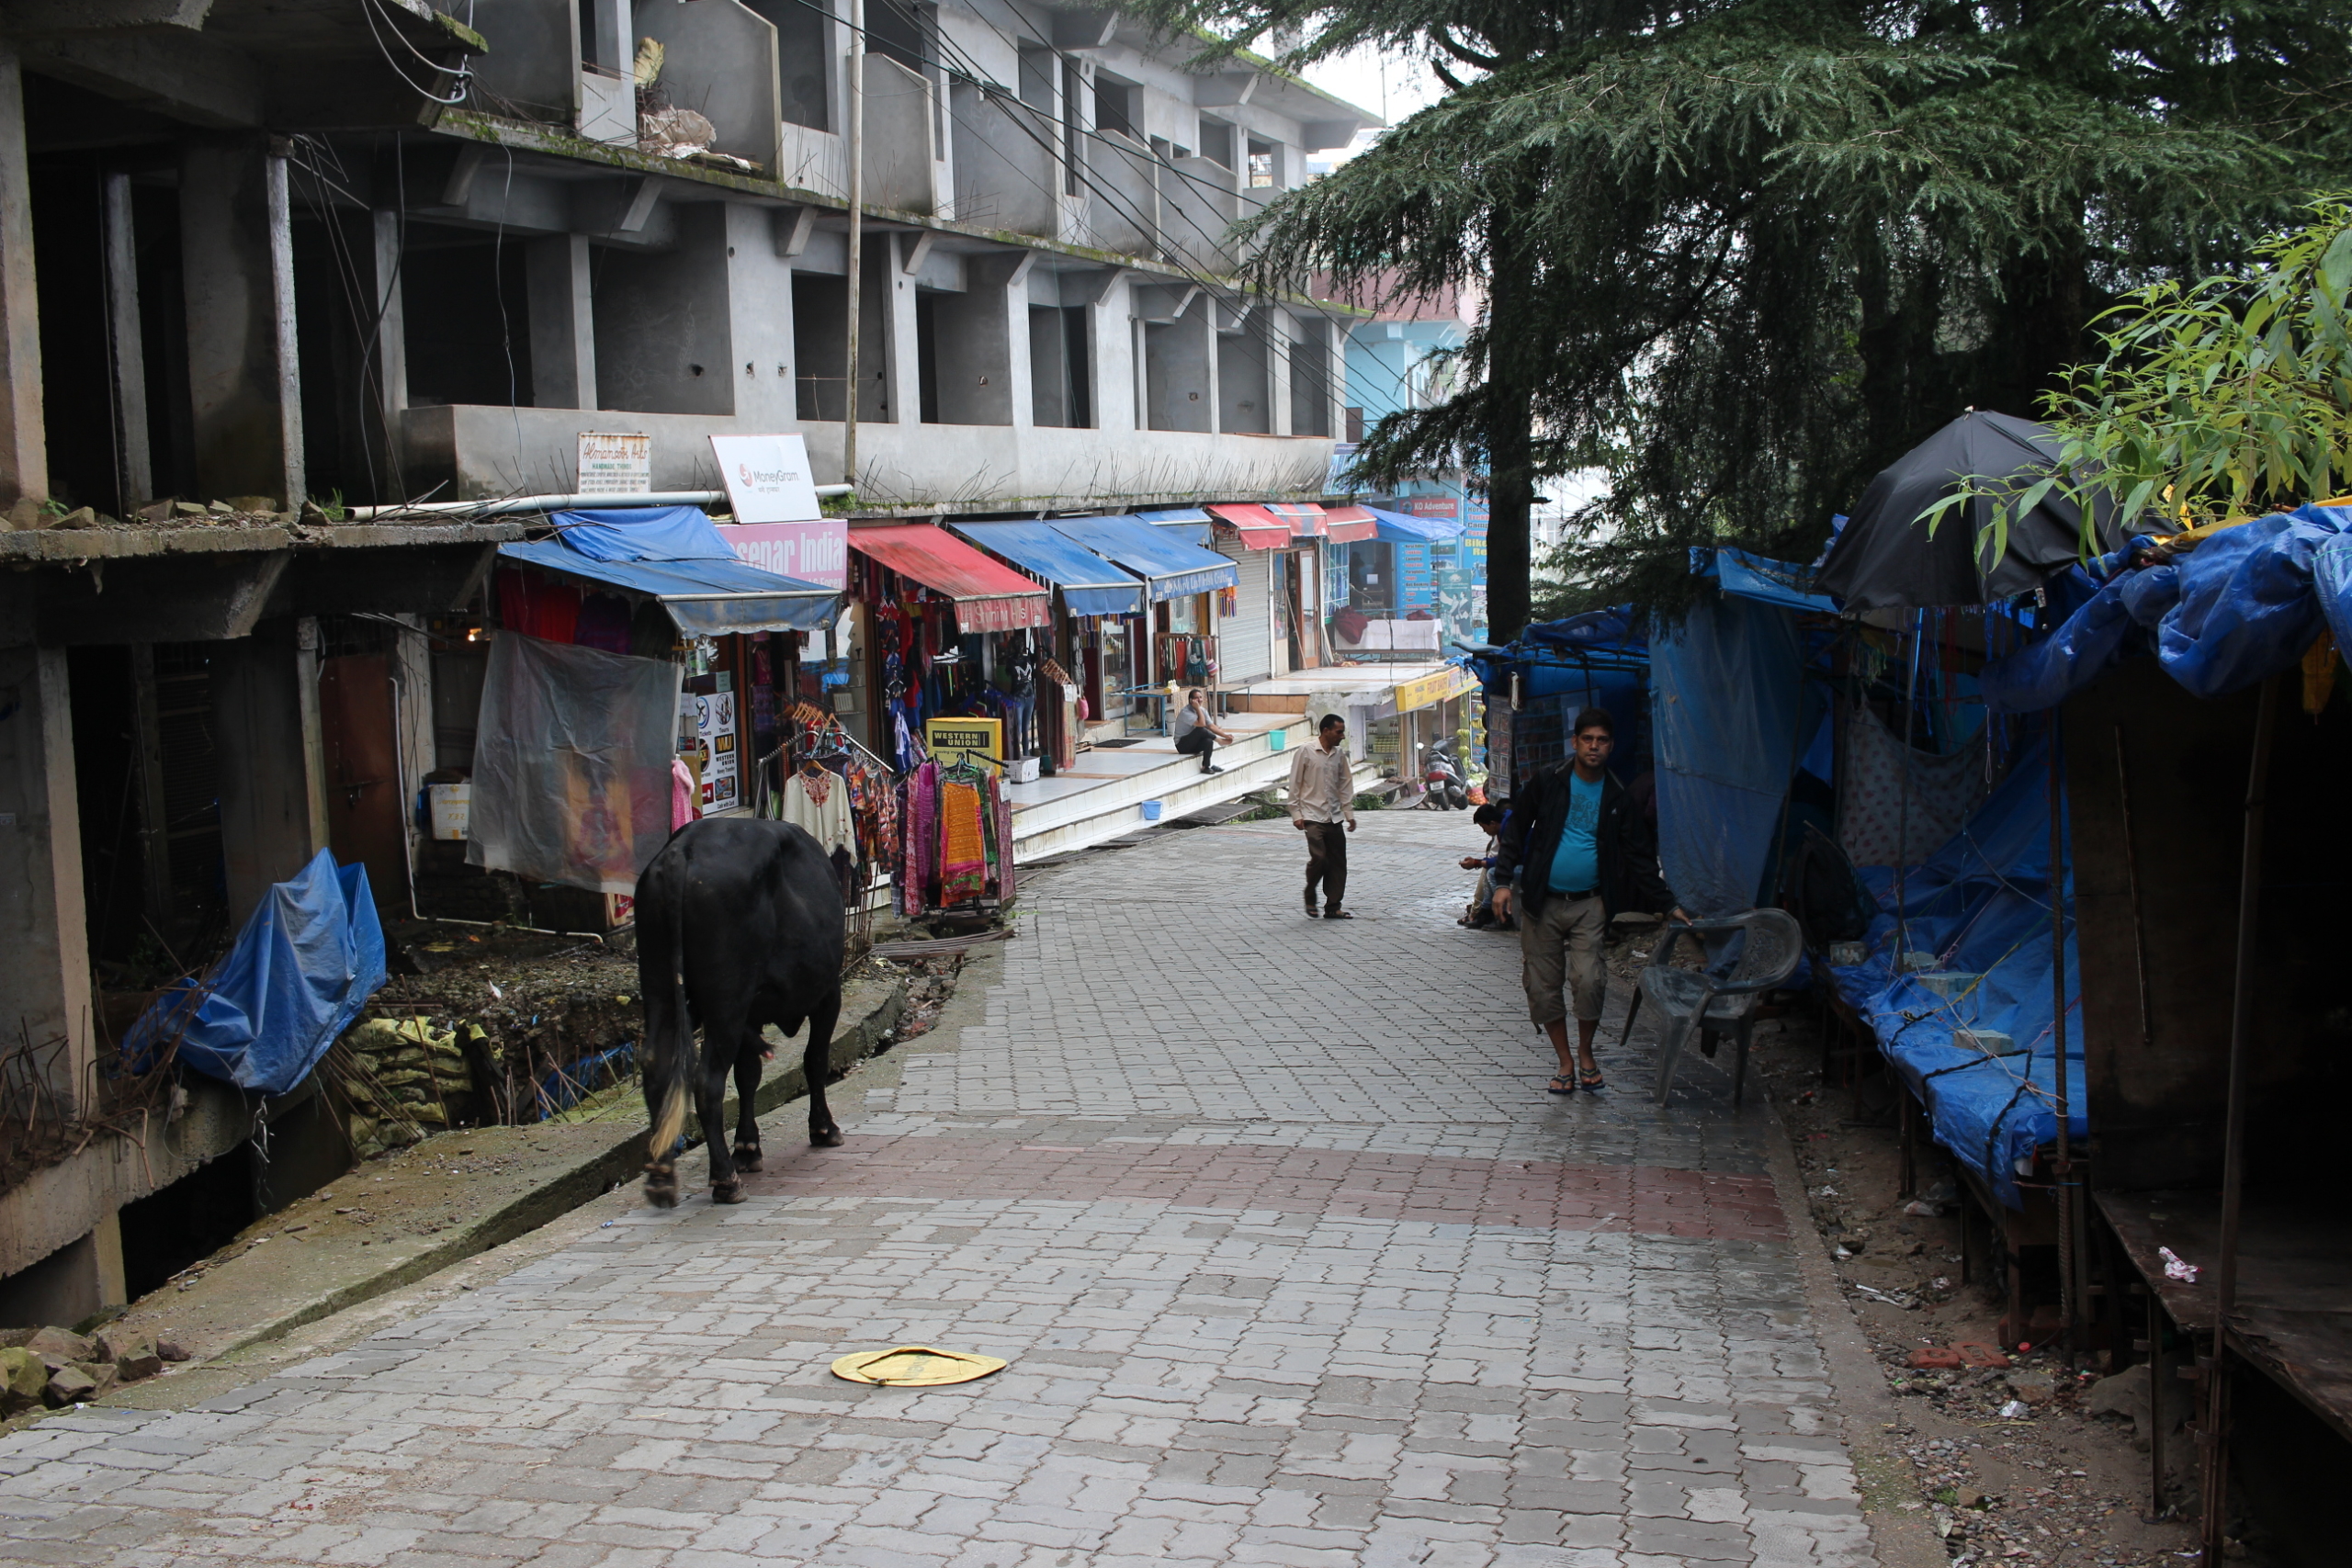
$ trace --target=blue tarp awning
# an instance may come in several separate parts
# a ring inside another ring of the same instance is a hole
[[[1141,613],[1144,583],[1044,522],[1007,521],[949,525],[962,537],[1060,589],[1069,613],[1078,615],[1119,615]]]
[[[1457,519],[1426,518],[1367,506],[1376,521],[1375,539],[1382,542],[1413,544],[1448,543],[1461,538],[1465,533],[1465,525]]]
[[[1152,603],[1239,585],[1238,567],[1226,557],[1187,543],[1170,531],[1129,514],[1048,520],[1046,525],[1097,554],[1146,579],[1148,597]]]
[[[1692,574],[1718,581],[1724,592],[1792,609],[1826,614],[1838,614],[1837,602],[1813,590],[1814,569],[1776,560],[1735,548],[1694,547],[1690,551]]]
[[[2118,572],[2045,638],[1984,667],[1982,677],[1985,704],[1996,713],[2047,709],[2125,660],[2154,650],[2165,672],[2191,694],[2211,698],[2236,691],[2297,665],[2324,631],[2352,632],[2352,615],[2339,587],[2352,577],[2352,509],[2308,505],[2215,531],[2168,564]]]
[[[387,977],[385,942],[362,864],[338,868],[331,852],[322,849],[294,878],[271,887],[244,926],[230,953],[204,979],[186,978],[163,992],[127,1034],[123,1049],[132,1062],[151,1066],[176,1034],[175,1060],[249,1091],[274,1096],[288,1093],[303,1080]]]
[[[554,539],[501,545],[502,558],[652,598],[660,603],[683,633],[694,636],[811,628],[829,625],[838,617],[839,592],[757,569],[741,560],[704,513],[691,506],[563,512],[550,519],[560,532]]]

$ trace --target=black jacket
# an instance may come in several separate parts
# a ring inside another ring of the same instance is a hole
[[[1496,886],[1513,887],[1520,913],[1530,919],[1538,915],[1550,893],[1547,875],[1561,839],[1571,797],[1572,759],[1536,772],[1523,792],[1510,800],[1491,876]],[[1647,821],[1613,773],[1605,773],[1596,838],[1602,901],[1606,918],[1629,909],[1665,914],[1674,907],[1675,898],[1660,875],[1655,841]]]

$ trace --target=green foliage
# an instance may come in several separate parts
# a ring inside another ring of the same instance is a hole
[[[1632,5],[1368,0],[1321,7],[1283,0],[1167,1],[1159,14],[1203,27],[1233,48],[1283,28],[1305,28],[1282,57],[1293,65],[1371,41],[1417,51],[1451,83],[1449,94],[1332,174],[1272,204],[1249,223],[1258,284],[1294,287],[1322,272],[1374,299],[1483,287],[1488,309],[1465,344],[1457,392],[1433,408],[1389,415],[1368,432],[1358,468],[1373,484],[1463,458],[1492,469],[1496,629],[1511,630],[1507,483],[1599,466],[1611,480],[1558,570],[1607,594],[1668,605],[1690,594],[1686,548],[1716,542],[1807,557],[1875,471],[1969,406],[2030,412],[2093,347],[2086,324],[2131,288],[2235,264],[2310,191],[2352,179],[2352,0],[2189,0],[2130,6],[2071,0],[2030,7],[1905,1],[1721,0],[1672,10]]]
[[[2002,491],[1994,512],[1996,531],[2053,487],[2086,502],[2097,491],[2117,501],[2127,518],[2152,513],[2169,525],[2209,524],[2352,490],[2352,197],[2338,196],[2312,203],[2307,224],[2261,243],[2253,267],[2193,282],[2165,280],[2144,287],[2103,318],[2105,357],[2074,369],[2045,405],[2064,448],[2063,475]]]

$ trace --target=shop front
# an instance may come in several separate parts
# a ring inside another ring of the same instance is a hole
[[[1002,721],[1009,755],[1035,756],[1034,685],[1038,662],[1052,651],[1040,644],[1051,632],[1051,590],[991,558],[949,531],[932,524],[884,524],[852,527],[852,590],[863,614],[866,686],[873,698],[870,745],[902,774],[924,760],[924,721],[934,716],[983,717]]]
[[[1043,525],[1141,580],[1148,612],[1136,622],[1138,658],[1134,685],[1137,687],[1216,687],[1225,683],[1217,631],[1219,600],[1239,583],[1239,574],[1233,562],[1181,536],[1171,530],[1130,514],[1049,519]]]
[[[1452,632],[1441,615],[1436,561],[1455,559],[1464,538],[1464,525],[1451,518],[1424,517],[1381,508],[1355,507],[1371,520],[1370,527],[1333,552],[1345,557],[1333,564],[1344,573],[1344,602],[1336,603],[1329,620],[1333,648],[1340,658],[1380,660],[1441,658]]]
[[[493,585],[497,626],[484,679],[469,784],[469,862],[543,882],[624,896],[676,823],[696,815],[743,809],[775,781],[759,771],[786,705],[803,697],[800,648],[808,628],[829,626],[838,613],[838,592],[743,564],[698,509],[682,506],[556,513],[554,537],[501,546]]]
[[[1104,653],[1107,647],[1123,657],[1129,645],[1129,627],[1140,620],[1146,603],[1144,582],[1046,522],[1007,521],[952,525],[954,531],[967,542],[1057,590],[1062,602],[1039,663],[1035,716],[1040,769],[1047,773],[1073,765],[1086,716],[1111,716],[1106,699],[1116,694],[1124,714],[1128,672],[1119,665],[1116,682],[1106,677]]]
[[[1324,507],[1309,503],[1218,503],[1206,508],[1218,522],[1219,551],[1244,559],[1253,554],[1265,560],[1267,675],[1280,675],[1330,663],[1323,626],[1325,547],[1330,537]],[[1252,613],[1245,592],[1241,612]],[[1352,533],[1363,525],[1352,521],[1347,525]],[[1244,572],[1245,584],[1255,574]]]

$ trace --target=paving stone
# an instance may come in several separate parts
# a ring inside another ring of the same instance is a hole
[[[1515,943],[1452,925],[1460,897],[1443,870],[1472,835],[1443,815],[1375,814],[1351,847],[1356,923],[1330,928],[1290,917],[1300,862],[1294,834],[1249,825],[1195,830],[1034,875],[980,1023],[910,1052],[888,1105],[870,1095],[841,1150],[806,1151],[780,1127],[740,1207],[646,1211],[354,1347],[182,1412],[74,1412],[0,1441],[0,1560],[180,1566],[204,1561],[614,1568],[775,1562],[969,1568],[1184,1568],[1248,1563],[1580,1568],[1725,1562],[1861,1565],[1871,1557],[1761,1141],[1765,1121],[1731,1112],[1718,1070],[1694,1062],[1662,1111],[1642,1095],[1649,1034],[1603,1030],[1604,1096],[1547,1097],[1550,1054],[1525,1023]],[[847,1348],[912,1342],[982,1349],[1012,1363],[983,1382],[931,1391],[855,1388],[824,1371]]]

